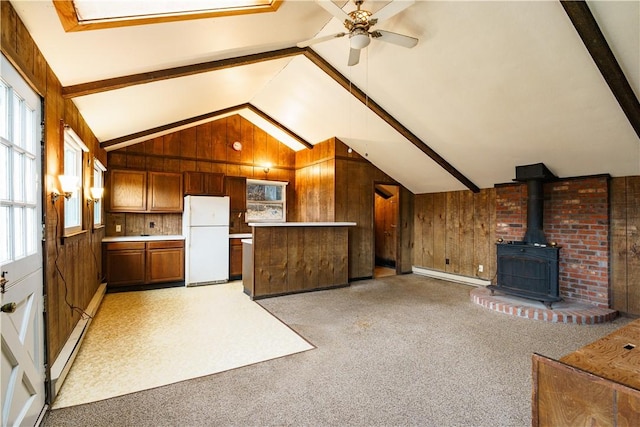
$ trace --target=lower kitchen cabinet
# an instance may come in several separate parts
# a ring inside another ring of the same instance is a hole
[[[140,285],[145,283],[145,242],[119,242],[117,243],[109,243],[104,246],[106,276],[108,286],[123,286]]]
[[[146,255],[146,283],[159,283],[180,281],[184,280],[184,241],[157,241],[155,242],[147,242]]]
[[[115,242],[105,243],[103,248],[105,264],[107,287],[119,287],[184,281],[184,240],[168,240],[166,241],[136,242]]]
[[[229,280],[237,280],[242,278],[242,259],[243,255],[242,248],[242,243],[240,238],[231,238],[229,248]]]

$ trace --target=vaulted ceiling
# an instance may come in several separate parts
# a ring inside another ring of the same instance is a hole
[[[303,49],[295,47],[297,42],[345,30],[341,23],[313,1],[284,0],[276,12],[211,18],[65,33],[51,1],[10,1],[63,86],[99,140],[110,150],[183,126],[238,112],[265,128],[276,122],[303,143],[315,144],[336,136],[414,193],[486,188],[514,179],[515,166],[543,162],[559,177],[605,174],[619,176],[640,175],[640,1],[587,1],[587,17],[593,16],[610,49],[611,57],[584,20],[585,10],[568,10],[575,5],[552,1],[420,1],[375,27],[419,38],[418,46],[408,49],[375,40],[363,51],[359,65],[347,67],[349,40],[345,36]],[[365,0],[364,8],[376,12],[390,2]],[[578,31],[586,25],[588,50]],[[335,2],[349,12],[354,3]],[[294,141],[295,149],[309,149]]]

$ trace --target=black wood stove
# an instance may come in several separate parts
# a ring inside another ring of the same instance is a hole
[[[507,294],[542,301],[549,309],[554,302],[561,301],[559,294],[559,247],[552,243],[548,244],[543,231],[543,183],[557,178],[548,170],[543,163],[516,167],[516,181],[526,182],[528,190],[527,215],[527,230],[523,241],[497,242],[497,269],[496,284],[488,286],[492,294],[496,291]]]

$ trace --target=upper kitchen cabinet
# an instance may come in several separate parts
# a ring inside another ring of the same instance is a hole
[[[111,170],[109,173],[109,209],[113,212],[142,212],[146,211],[147,199],[147,171],[117,170]]]
[[[246,211],[246,177],[232,176],[228,176],[225,178],[226,184],[226,195],[228,195],[230,199],[230,211],[233,212]]]
[[[173,213],[183,212],[183,205],[182,174],[178,173],[137,171],[125,170],[111,170],[109,174],[109,212],[140,212]]]
[[[148,199],[147,210],[151,212],[183,212],[182,175],[178,173],[158,172],[148,172]]]
[[[188,171],[184,173],[184,195],[194,195],[217,196],[225,196],[225,191],[224,187],[225,181],[225,177],[223,173],[202,172]]]

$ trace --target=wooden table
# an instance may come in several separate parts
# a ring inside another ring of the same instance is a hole
[[[640,426],[640,318],[614,332],[563,357],[558,361],[537,354],[533,354],[533,385],[532,402],[533,426],[610,426]]]

